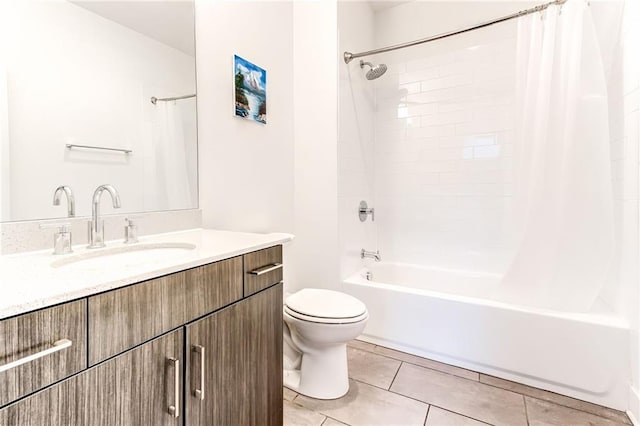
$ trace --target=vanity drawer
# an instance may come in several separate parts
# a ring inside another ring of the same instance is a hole
[[[4,405],[16,399],[78,372],[86,368],[86,317],[86,298],[78,301],[64,304],[0,321],[0,405]]]
[[[245,274],[244,289],[244,296],[246,297],[279,282],[283,280],[282,257],[282,245],[272,247],[244,255],[244,270]]]
[[[243,294],[242,279],[242,257],[237,257],[155,279],[98,295],[89,298],[89,364],[92,365],[220,308],[241,299]]]

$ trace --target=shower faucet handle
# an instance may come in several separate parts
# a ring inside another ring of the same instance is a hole
[[[359,218],[361,222],[365,222],[367,218],[368,215],[371,215],[371,220],[375,222],[375,209],[373,208],[369,208],[367,202],[363,200],[364,201],[360,201],[358,213],[359,211]]]

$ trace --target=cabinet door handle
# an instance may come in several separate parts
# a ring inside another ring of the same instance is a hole
[[[175,418],[179,418],[180,388],[180,370],[179,366],[180,364],[178,359],[172,357],[167,359],[169,363],[173,365],[174,371],[174,405],[169,405],[168,412]]]
[[[66,338],[54,342],[49,348],[33,354],[8,363],[0,366],[0,373],[4,372],[30,362],[49,355],[67,348],[72,346],[72,341]]]
[[[282,268],[284,266],[280,263],[272,263],[274,264],[267,265],[253,270],[248,272],[248,274],[259,276]]]
[[[193,351],[200,354],[200,388],[194,390],[194,396],[201,400],[204,400],[205,392],[205,348],[200,345],[193,345]]]

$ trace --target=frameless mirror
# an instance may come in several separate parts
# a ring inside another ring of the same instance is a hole
[[[69,185],[75,194],[77,216],[90,216],[93,191],[101,184],[111,183],[119,192],[123,207],[116,213],[141,212],[197,208],[197,154],[194,13],[193,1],[20,1],[0,2],[0,221],[14,221],[64,217],[68,214],[64,199],[58,207],[53,205],[54,190],[61,185]],[[102,203],[103,213],[112,213],[111,203]]]

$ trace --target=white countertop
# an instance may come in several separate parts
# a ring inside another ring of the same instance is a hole
[[[75,256],[92,255],[100,250],[110,250],[129,246],[120,241],[107,242],[107,248],[90,250],[83,246],[73,246],[74,253],[65,255],[53,255],[51,249],[42,251],[0,256],[0,319],[20,314],[150,279],[272,246],[288,242],[293,239],[293,235],[282,233],[259,234],[201,229],[191,230],[141,237],[139,244],[179,243],[196,246],[190,250],[173,250],[169,255],[163,255],[159,249],[158,256],[145,255],[143,262],[127,262],[117,263],[105,256],[104,266],[94,260],[58,267],[52,267],[52,263]]]

